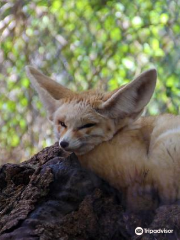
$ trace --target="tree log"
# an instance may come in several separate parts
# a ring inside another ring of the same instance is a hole
[[[76,156],[72,154],[68,156],[58,146],[58,142],[54,145],[44,149],[29,160],[20,164],[5,164],[0,169],[0,240],[34,240],[38,239],[45,240],[126,240],[134,240],[138,239],[149,240],[154,239],[167,240],[180,239],[180,208],[179,204],[165,205],[158,207],[155,212],[148,213],[136,213],[128,212],[121,204],[121,193],[116,190],[89,170],[83,169],[80,165]],[[144,234],[139,236],[134,233],[137,226],[152,229],[173,229],[173,233],[169,234]]]

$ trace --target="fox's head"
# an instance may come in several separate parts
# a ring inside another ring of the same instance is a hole
[[[156,70],[152,69],[143,73],[128,84],[110,93],[104,93],[97,91],[90,91],[79,93],[75,93],[56,82],[43,74],[33,67],[27,66],[26,69],[27,73],[45,108],[46,108],[49,120],[53,123],[56,136],[58,139],[60,146],[67,151],[74,152],[78,155],[84,154],[93,149],[97,145],[104,141],[110,140],[118,130],[130,124],[140,116],[144,108],[150,100],[155,88],[156,80]]]

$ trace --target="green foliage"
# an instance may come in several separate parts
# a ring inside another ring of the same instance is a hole
[[[112,90],[131,80],[142,71],[155,66],[158,71],[158,82],[155,95],[148,108],[147,113],[154,114],[164,112],[179,113],[180,79],[180,62],[179,58],[180,50],[180,18],[179,14],[180,0],[174,1],[166,1],[160,0],[156,1],[146,0],[123,1],[107,0],[83,0],[21,1],[12,1],[1,2],[0,37],[1,46],[0,55],[1,70],[0,75],[0,124],[1,130],[0,135],[1,153],[0,160],[14,160],[25,159],[36,151],[52,142],[52,135],[51,126],[46,122],[44,110],[36,95],[30,86],[24,70],[25,65],[30,64],[42,70],[45,74],[50,75],[58,81],[72,89],[79,91],[95,87],[107,90]]]

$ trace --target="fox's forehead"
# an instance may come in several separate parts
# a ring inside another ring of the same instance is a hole
[[[99,119],[98,113],[93,109],[91,105],[86,102],[82,101],[78,102],[74,101],[70,101],[72,102],[64,103],[61,105],[60,106],[55,113],[54,118],[56,120],[60,120],[70,124],[76,125],[74,124],[83,122],[81,123],[88,121],[98,122],[98,117]]]

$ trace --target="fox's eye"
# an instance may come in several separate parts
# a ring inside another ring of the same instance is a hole
[[[79,129],[88,128],[92,127],[96,125],[95,123],[89,123],[84,125],[80,127],[79,128]]]
[[[67,127],[64,122],[60,121],[58,121],[58,124],[65,128]]]

